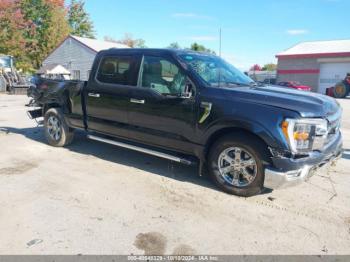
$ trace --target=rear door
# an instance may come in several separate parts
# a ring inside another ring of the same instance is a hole
[[[189,152],[193,152],[193,139],[194,141],[197,113],[196,108],[196,98],[193,84],[179,64],[169,55],[145,55],[142,59],[138,87],[133,87],[131,94],[129,111],[130,127],[130,133],[133,138],[143,143],[174,149],[180,151]],[[188,97],[181,96],[190,85],[192,89],[191,95]]]
[[[132,87],[137,85],[137,58],[133,55],[109,55],[105,54],[100,60],[94,71],[96,74],[90,78],[85,94],[87,122],[89,129],[95,131],[121,137],[128,137],[128,111],[131,95],[130,91]]]

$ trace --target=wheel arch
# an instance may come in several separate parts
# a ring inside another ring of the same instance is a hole
[[[62,105],[57,102],[50,102],[45,104],[44,103],[43,110],[43,115],[45,115],[45,114],[49,109],[54,108],[62,108]]]
[[[266,137],[264,140],[264,136],[259,135],[254,132],[251,130],[245,128],[239,127],[226,127],[215,131],[209,136],[206,142],[204,152],[204,158],[207,159],[210,149],[216,141],[217,141],[223,137],[231,134],[234,135],[242,135],[251,137],[254,139],[258,140],[261,144],[265,146],[268,152],[269,152],[268,147],[269,149],[269,141],[266,141]]]

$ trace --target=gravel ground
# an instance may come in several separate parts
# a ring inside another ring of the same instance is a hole
[[[270,192],[250,198],[240,198],[217,191],[207,179],[198,177],[196,168],[178,165],[168,161],[104,144],[87,140],[82,133],[77,134],[75,142],[67,148],[54,148],[47,145],[41,128],[36,127],[36,123],[27,118],[25,104],[29,100],[24,96],[0,95],[0,254],[185,254],[350,254],[350,100],[339,100],[344,109],[343,133],[346,152],[336,167],[321,171],[307,182],[297,187]]]

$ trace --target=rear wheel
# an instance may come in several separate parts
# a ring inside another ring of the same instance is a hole
[[[224,191],[231,194],[247,197],[260,193],[263,189],[264,177],[264,162],[269,161],[268,156],[269,154],[267,150],[266,145],[254,137],[240,133],[235,135],[226,136],[217,141],[212,147],[209,156],[209,170],[211,177],[216,185]]]
[[[334,88],[334,97],[337,98],[345,98],[348,94],[349,91],[347,86],[343,83],[338,83]]]
[[[62,147],[68,145],[72,142],[74,135],[74,131],[70,128],[69,128],[64,119],[61,109],[57,108],[51,108],[45,113],[44,120],[44,128],[45,136],[49,144],[56,147]]]

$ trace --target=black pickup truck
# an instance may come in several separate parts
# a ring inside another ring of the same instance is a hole
[[[206,169],[215,183],[226,192],[242,196],[249,196],[259,193],[265,187],[273,189],[298,183],[304,181],[322,166],[333,162],[342,155],[342,141],[340,126],[342,110],[337,102],[332,98],[312,93],[270,86],[259,86],[248,77],[217,56],[183,50],[151,49],[111,49],[100,52],[95,59],[88,82],[71,81],[39,80],[35,88],[31,88],[27,94],[33,98],[32,104],[39,108],[29,112],[32,118],[44,117],[44,129],[48,144],[55,146],[66,146],[72,141],[75,128],[85,130],[88,138],[142,152],[185,164],[198,163],[200,175]]]

